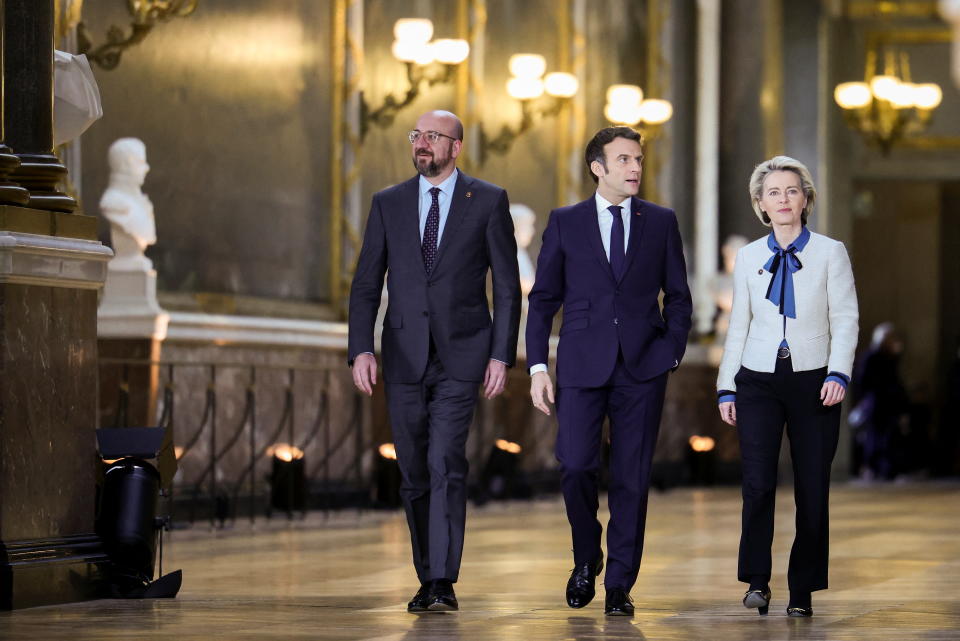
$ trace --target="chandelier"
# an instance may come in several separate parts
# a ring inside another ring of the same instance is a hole
[[[845,82],[837,85],[834,91],[835,102],[844,110],[844,115],[849,126],[860,133],[867,143],[880,149],[886,155],[896,143],[905,137],[917,134],[925,130],[929,124],[933,113],[942,100],[942,91],[939,85],[932,83],[914,84],[911,79],[909,59],[906,53],[889,48],[884,50],[882,73],[878,73],[878,50],[872,48],[867,51],[864,82]]]

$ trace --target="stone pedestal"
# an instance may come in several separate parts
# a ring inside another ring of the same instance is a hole
[[[121,271],[109,268],[103,296],[98,313],[99,336],[114,338],[145,338],[161,340],[166,336],[169,315],[160,308],[156,295],[156,271],[152,269],[141,271]]]
[[[159,371],[154,363],[159,361],[161,343],[166,336],[170,316],[160,308],[156,298],[156,271],[151,269],[131,271],[113,269],[112,264],[109,269],[102,299],[98,313],[99,348],[102,365],[100,369],[100,427],[152,426],[156,424]]]
[[[104,281],[110,250],[98,242],[0,230],[0,608],[6,609],[78,600],[96,595],[97,564],[106,560],[97,537],[93,533],[97,454],[95,446],[97,366],[96,319],[97,291]],[[34,212],[42,219],[48,212]]]

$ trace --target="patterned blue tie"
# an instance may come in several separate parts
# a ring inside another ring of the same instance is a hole
[[[437,253],[439,225],[439,202],[438,197],[441,190],[435,187],[429,190],[432,196],[432,203],[430,207],[425,225],[421,249],[426,273],[429,275],[432,271],[436,259]]]
[[[613,205],[607,208],[613,216],[613,223],[611,231],[610,244],[610,263],[615,279],[619,280],[621,276],[625,260],[625,240],[624,226],[621,214],[622,207]]]

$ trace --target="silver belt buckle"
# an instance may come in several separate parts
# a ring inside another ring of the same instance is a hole
[[[791,355],[789,347],[779,347],[777,354],[778,359],[785,359],[790,358]]]

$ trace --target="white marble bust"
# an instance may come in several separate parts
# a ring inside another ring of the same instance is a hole
[[[517,244],[517,256],[521,289],[525,307],[527,300],[527,296],[532,288],[535,278],[535,268],[528,252],[528,248],[532,242],[535,231],[536,214],[528,206],[521,204],[511,204],[510,211],[514,226],[514,232]]]
[[[125,271],[152,271],[152,263],[144,254],[145,249],[156,242],[156,230],[152,203],[141,189],[146,175],[149,170],[144,143],[136,138],[120,138],[112,144],[108,153],[108,160],[111,172],[108,187],[100,201],[100,209],[111,225],[111,239],[115,256],[109,264],[110,270]]]
[[[722,344],[728,329],[733,300],[733,273],[738,251],[749,242],[747,238],[741,235],[733,234],[726,238],[721,248],[723,263],[723,270],[716,275],[711,283],[711,293],[719,312],[714,324],[714,329],[717,343]]]

